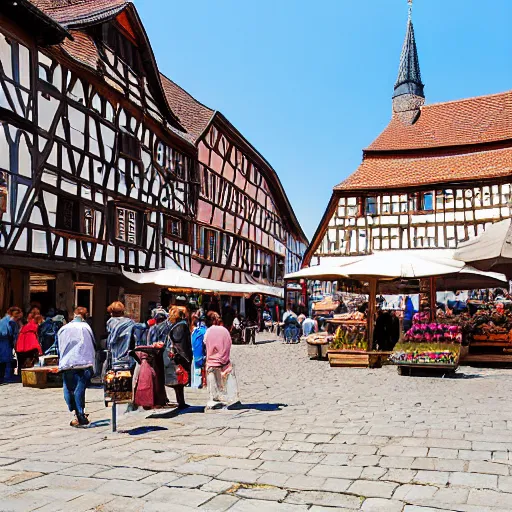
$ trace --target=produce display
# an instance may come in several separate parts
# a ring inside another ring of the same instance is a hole
[[[480,308],[473,316],[462,320],[465,331],[476,341],[501,341],[512,342],[512,313],[504,308],[502,302],[495,305],[487,305]]]
[[[340,350],[360,350],[367,351],[368,347],[368,343],[366,339],[366,325],[342,325],[337,328],[330,346],[331,349]]]
[[[405,340],[409,342],[432,342],[439,343],[443,342],[452,343],[462,343],[462,331],[459,325],[442,324],[434,322],[435,323],[418,323],[413,325],[409,331],[405,335]]]
[[[396,364],[405,364],[409,365],[414,364],[456,365],[458,364],[460,353],[460,344],[432,343],[398,343],[395,347],[393,352],[390,357],[391,361]]]
[[[359,312],[355,311],[357,312],[339,314],[335,314],[334,317],[336,320],[351,321],[364,321],[365,317],[364,313]]]
[[[414,323],[410,330],[405,334],[405,341],[396,345],[393,352],[390,357],[391,362],[400,365],[440,365],[457,366],[460,355],[460,346],[462,342],[462,328],[458,325],[453,325],[442,323],[432,322],[430,323]],[[415,315],[414,322],[420,322],[425,320],[425,316]]]

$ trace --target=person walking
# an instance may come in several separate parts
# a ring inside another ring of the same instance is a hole
[[[415,312],[414,306],[411,297],[407,296],[405,300],[405,303],[403,317],[403,329],[406,334],[410,329],[411,329]]]
[[[219,315],[214,312],[208,312],[206,319],[207,330],[204,339],[206,347],[206,359],[207,385],[209,396],[209,400],[206,407],[207,410],[220,408],[232,405],[239,402],[238,389],[234,368],[231,362],[230,355],[232,343],[231,337],[229,331],[221,325],[221,320]]]
[[[43,320],[42,316],[39,314],[30,313],[28,317],[28,322],[20,330],[15,346],[17,360],[18,376],[21,377],[22,369],[34,367],[35,363],[43,353],[38,338],[38,329]]]
[[[17,307],[10,307],[7,311],[5,316],[0,321],[0,384],[2,384],[6,378],[8,380],[12,378],[13,372],[12,364],[13,358],[13,351],[19,330],[19,322],[23,315],[21,308]]]
[[[75,309],[73,321],[60,328],[57,334],[58,346],[60,356],[59,361],[59,370],[63,376],[63,386],[64,398],[69,410],[74,415],[69,426],[76,427],[86,426],[90,423],[85,411],[85,397],[86,389],[94,373],[95,355],[95,338],[92,330],[86,321],[88,310],[82,306]]]
[[[184,313],[179,306],[172,306],[169,311],[169,317],[168,321],[171,325],[167,339],[164,354],[165,378],[165,385],[173,388],[175,392],[178,409],[184,409],[188,407],[185,400],[184,387],[189,382],[192,359],[192,350],[190,328]]]
[[[201,388],[203,384],[203,372],[205,360],[204,337],[206,333],[205,317],[199,317],[194,320],[195,326],[191,336],[193,357],[191,383],[191,387],[196,388]]]

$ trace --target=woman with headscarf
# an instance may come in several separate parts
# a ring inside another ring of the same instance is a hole
[[[131,357],[130,352],[134,347],[133,330],[136,324],[131,318],[125,316],[125,305],[119,301],[114,301],[106,310],[112,317],[107,321],[106,328],[108,334],[107,341],[107,348],[110,354],[111,360],[109,369],[118,370],[132,370],[135,365],[135,360]]]
[[[165,385],[174,388],[178,405],[178,409],[184,409],[188,407],[185,401],[184,386],[189,383],[192,359],[192,351],[190,329],[189,325],[186,319],[186,315],[182,308],[178,306],[172,306],[169,311],[169,317],[168,321],[170,324],[169,333],[166,340],[166,345],[164,353],[165,379]]]
[[[208,312],[206,319],[207,330],[205,335],[207,383],[209,398],[206,409],[214,409],[232,405],[239,402],[237,382],[233,366],[230,359],[230,354],[232,343],[231,337],[229,331],[221,325],[221,320],[219,315],[214,312]]]
[[[10,307],[7,311],[5,316],[0,321],[0,385],[4,380],[5,378],[10,379],[13,373],[12,363],[13,359],[13,351],[19,330],[19,322],[23,315],[21,308],[17,307]]]
[[[28,317],[28,322],[20,330],[16,343],[15,348],[18,364],[18,376],[21,376],[21,369],[30,368],[34,367],[35,363],[42,354],[42,350],[37,335],[39,326],[43,320],[42,315],[30,313]]]
[[[153,310],[154,314],[151,323],[156,322],[148,330],[146,340],[137,344],[135,348],[135,357],[138,364],[135,369],[133,377],[134,401],[134,405],[149,409],[156,407],[162,407],[168,404],[168,400],[165,388],[165,378],[163,354],[165,344],[168,334],[170,325],[167,321],[167,313],[163,310]]]

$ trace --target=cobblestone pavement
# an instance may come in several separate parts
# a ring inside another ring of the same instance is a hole
[[[380,370],[330,369],[328,363],[307,360],[305,344],[290,346],[268,340],[254,346],[233,347],[244,406],[240,410],[203,413],[206,392],[188,390],[187,399],[193,406],[184,414],[138,412],[119,415],[119,433],[111,434],[108,422],[110,411],[104,408],[101,389],[88,390],[87,398],[93,426],[87,429],[71,429],[61,390],[36,390],[8,384],[0,388],[0,510],[79,511],[178,511],[199,510],[240,512],[261,511],[279,512],[298,511],[432,512],[440,510],[478,512],[512,510],[512,370],[485,370],[462,368],[456,378],[400,377],[392,366]]]

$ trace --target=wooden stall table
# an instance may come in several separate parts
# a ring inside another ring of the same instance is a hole
[[[331,367],[342,367],[365,368],[380,368],[384,365],[388,364],[389,357],[392,352],[376,351],[354,350],[347,350],[329,349],[327,353]]]
[[[51,388],[58,388],[63,386],[62,375],[59,373],[58,366],[44,366],[42,367],[38,366],[32,368],[22,369],[21,378],[23,387],[29,387],[42,389]]]

